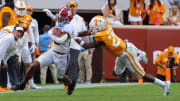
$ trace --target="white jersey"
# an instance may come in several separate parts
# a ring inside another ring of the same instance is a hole
[[[32,28],[32,32],[34,36],[35,43],[39,43],[39,36],[38,23],[36,19],[32,18],[32,23],[31,21],[30,27]]]
[[[24,46],[26,42],[26,46],[29,38],[30,37],[32,43],[36,43],[34,42],[34,36],[33,33],[29,33],[29,34],[26,31],[21,39],[22,42]],[[0,31],[0,37],[2,37],[5,36],[6,34],[8,34],[8,33],[13,33],[13,30],[14,30],[14,26],[7,26],[1,29],[1,31]],[[29,32],[31,32],[32,30],[31,28],[29,28]],[[30,34],[30,35],[29,35]]]
[[[15,54],[14,53],[19,56],[19,61],[21,61],[21,56],[23,61],[25,63],[31,63],[32,59],[31,58],[30,49],[29,51],[28,42],[30,36],[30,38],[32,43],[36,43],[33,41],[34,37],[32,33],[29,35],[26,31],[23,36],[22,35],[22,39],[21,37],[16,44],[17,44],[17,49],[13,51],[15,52],[11,54]],[[14,27],[15,26],[6,26],[8,27],[3,27],[5,28],[1,29],[0,33],[0,37],[1,37],[0,39],[6,36],[9,34],[13,33]],[[32,30],[31,26],[30,28],[29,26],[29,32],[33,31]],[[9,56],[14,56],[10,54]]]
[[[85,27],[84,19],[80,16],[76,14],[76,15],[73,16],[73,18],[70,23],[73,27],[74,29],[73,38],[71,40],[70,48],[78,50],[82,49],[81,48],[81,47],[74,39],[74,37],[77,37],[79,32],[81,32],[87,30],[86,25]]]
[[[53,31],[54,27],[48,31],[49,36],[51,37],[53,41],[54,41],[51,49],[54,51],[62,53],[69,53],[70,43],[71,39],[70,41],[71,38],[70,38],[69,38],[62,43],[60,44],[56,42],[55,41],[52,37],[52,36],[55,37],[57,36],[53,35]],[[71,37],[73,36],[73,30],[74,32],[73,27],[73,26],[69,24],[65,24],[61,29],[60,27],[62,33],[63,32],[67,32],[69,35]]]
[[[17,45],[18,41],[15,40],[14,34],[7,34],[6,36],[2,37],[1,36],[0,43],[0,64],[2,60],[3,60],[6,65],[7,63],[7,61],[9,58],[10,57],[16,54],[17,53],[14,53],[18,46]]]

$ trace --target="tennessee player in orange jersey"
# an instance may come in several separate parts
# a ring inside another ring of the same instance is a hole
[[[35,53],[34,52],[36,48],[35,42],[34,35],[32,31],[32,28],[30,27],[28,27],[28,28],[25,38],[24,38],[26,42],[25,41],[25,46],[24,46],[25,48],[20,52],[22,59],[23,62],[26,70],[27,73],[27,71],[30,66],[32,62],[31,53]],[[31,16],[26,14],[26,6],[25,2],[21,0],[17,0],[14,5],[15,5],[14,9],[15,15],[15,20],[16,22],[20,21],[24,22],[29,26],[30,26],[31,22],[32,22],[32,18]],[[29,80],[29,82],[30,88],[35,89],[40,88],[38,87],[34,84],[33,79]],[[32,44],[30,48],[28,46],[29,42],[28,44],[29,41],[30,40]]]
[[[169,84],[166,82],[162,81],[147,73],[146,74],[139,62],[135,51],[133,51],[137,48],[131,46],[127,44],[115,34],[113,30],[104,17],[100,16],[96,16],[92,18],[89,25],[90,26],[90,30],[93,35],[92,37],[94,40],[94,42],[86,42],[76,39],[76,40],[82,47],[87,48],[99,47],[100,46],[104,48],[109,51],[112,55],[116,56],[116,60],[115,64],[114,73],[118,75],[122,73],[125,66],[133,73],[139,78],[142,78],[152,82],[156,84],[161,86],[163,90],[163,95],[166,96],[169,94]]]

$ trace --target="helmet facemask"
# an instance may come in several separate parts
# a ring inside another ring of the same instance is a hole
[[[26,8],[19,8],[15,7],[15,13],[20,16],[24,16],[26,13]]]

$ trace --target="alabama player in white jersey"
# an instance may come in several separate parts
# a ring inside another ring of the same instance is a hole
[[[57,13],[57,22],[62,25],[59,28],[57,23],[56,26],[51,29],[48,33],[52,40],[53,40],[53,44],[51,49],[46,52],[46,53],[41,55],[31,66],[29,70],[25,76],[25,78],[23,82],[19,85],[18,85],[12,89],[17,90],[23,90],[25,87],[25,85],[28,81],[33,75],[35,71],[39,68],[43,68],[44,66],[48,66],[48,65],[53,63],[56,65],[57,69],[57,75],[58,79],[62,79],[65,83],[71,84],[71,81],[67,75],[65,75],[66,70],[68,65],[69,59],[69,53],[70,47],[69,49],[70,41],[71,37],[73,33],[73,28],[69,23],[71,20],[73,16],[72,10],[68,8],[62,7],[64,8],[59,9]]]

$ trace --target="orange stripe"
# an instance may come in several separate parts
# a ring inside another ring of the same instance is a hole
[[[5,31],[9,33],[10,35],[11,31],[8,29],[3,29],[3,31]]]
[[[131,61],[127,55],[124,56],[127,58],[130,63],[130,64],[135,72],[138,73],[142,78],[143,76],[143,74],[142,76],[140,72],[139,74],[139,70],[138,72],[135,67],[133,65]]]
[[[20,0],[20,5],[23,6],[23,2]]]
[[[127,52],[130,56],[135,64],[136,68],[137,66],[139,70],[144,74],[146,73],[137,65],[137,64],[134,58],[131,53],[127,51]]]

